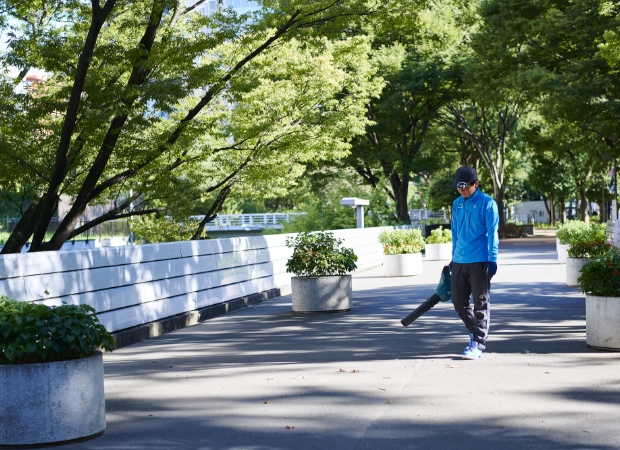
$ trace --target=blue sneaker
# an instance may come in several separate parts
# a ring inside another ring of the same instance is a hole
[[[474,337],[473,333],[470,332],[469,335],[469,344],[464,348],[464,352],[468,350],[472,345],[472,344],[474,341],[473,337]]]
[[[478,343],[474,341],[462,354],[462,359],[469,360],[473,360],[480,359],[482,356],[482,350],[478,347]]]

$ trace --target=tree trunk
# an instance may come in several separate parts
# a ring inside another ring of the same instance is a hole
[[[557,225],[556,224],[556,219],[555,208],[556,208],[554,195],[552,193],[549,198],[550,202],[549,215],[550,213],[550,224],[553,226]]]
[[[563,225],[566,221],[566,214],[565,209],[566,211],[565,205],[566,201],[565,196],[563,196],[563,195],[559,197],[559,208],[560,220]]]
[[[494,198],[498,206],[499,222],[500,226],[505,224],[504,203],[504,187],[502,186],[494,185]]]
[[[31,236],[36,225],[36,212],[39,206],[39,202],[32,202],[24,213],[14,229],[11,233],[7,241],[0,252],[1,254],[20,253],[30,236]]]
[[[580,220],[585,221],[588,216],[588,203],[586,195],[585,189],[581,189],[579,190],[580,202],[579,208],[580,216]]]
[[[411,224],[411,220],[409,214],[407,198],[408,198],[409,176],[408,174],[404,174],[403,179],[400,179],[397,173],[392,173],[390,177],[390,182],[396,201],[396,217],[399,222],[405,224]]]

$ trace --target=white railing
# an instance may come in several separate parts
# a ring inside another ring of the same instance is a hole
[[[206,224],[209,226],[217,226],[221,227],[240,226],[273,227],[277,226],[284,222],[288,223],[291,217],[302,215],[307,213],[267,213],[265,214],[220,214],[212,221]]]

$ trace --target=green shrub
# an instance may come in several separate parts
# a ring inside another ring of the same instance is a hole
[[[592,295],[606,297],[620,297],[620,254],[611,250],[589,261],[581,270],[582,275],[577,279],[583,292]]]
[[[334,238],[333,233],[327,232],[303,232],[294,237],[290,237],[286,239],[286,247],[293,247],[293,254],[286,264],[287,272],[295,274],[296,276],[311,277],[338,275],[344,275],[349,273],[357,268],[356,262],[358,258],[350,248],[341,248],[342,240]]]
[[[498,227],[498,237],[502,239],[509,238],[521,238],[527,236],[523,225],[517,225],[513,223],[507,223],[505,224],[500,224]]]
[[[447,229],[443,229],[441,226],[437,229],[431,230],[431,234],[426,239],[426,244],[437,244],[452,243],[452,235],[451,230]]]
[[[17,301],[2,295],[0,299],[0,364],[10,364],[33,363],[57,361],[87,357],[100,347],[111,352],[114,344],[111,334],[99,322],[92,307],[87,305],[64,305],[57,307],[49,307],[42,304]]]
[[[137,243],[158,243],[184,241],[189,240],[193,235],[197,229],[200,222],[199,220],[187,218],[182,221],[176,221],[168,217],[145,216],[131,218],[129,222],[131,231],[134,233]],[[206,237],[206,233],[204,230],[201,237]]]
[[[379,241],[384,247],[384,254],[389,255],[420,253],[425,246],[424,240],[420,229],[395,229],[389,231],[385,230],[380,233],[378,237]]]
[[[575,244],[572,244],[568,250],[568,256],[571,258],[587,258],[589,259],[597,257],[603,254],[612,249],[612,247],[609,243],[603,242],[580,242]]]
[[[570,244],[570,239],[572,235],[588,228],[589,226],[583,221],[576,220],[574,221],[568,221],[560,226],[557,231],[556,236],[559,240],[561,245],[565,245]]]
[[[598,242],[604,242],[607,240],[606,233],[606,225],[596,224],[589,224],[584,227],[580,227],[572,232],[568,236],[568,243],[572,246],[578,244],[590,244]]]

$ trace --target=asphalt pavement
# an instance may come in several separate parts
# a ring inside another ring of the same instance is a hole
[[[89,441],[63,446],[72,449],[205,449],[439,449],[620,449],[620,354],[587,348],[585,340],[585,295],[565,285],[565,266],[557,263],[554,238],[534,237],[500,241],[499,270],[492,284],[490,337],[482,360],[466,361],[459,357],[469,338],[450,303],[441,303],[406,329],[399,320],[434,292],[444,261],[424,261],[424,275],[400,278],[384,278],[381,267],[354,275],[354,303],[350,313],[293,314],[290,296],[284,296],[104,355],[107,426],[105,434]]]

